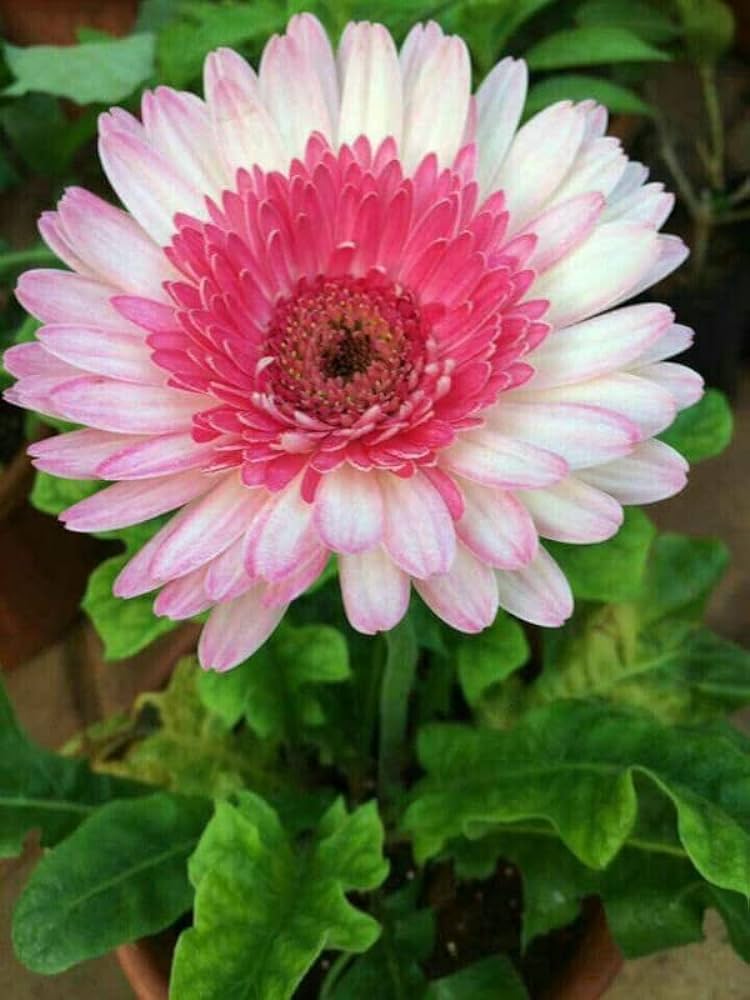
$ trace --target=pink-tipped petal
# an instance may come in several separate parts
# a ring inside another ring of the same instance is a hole
[[[150,352],[142,336],[136,333],[101,329],[77,324],[49,324],[38,331],[37,336],[49,352],[64,361],[84,371],[106,376],[123,381],[154,385],[163,385],[165,378],[164,372],[153,363]]]
[[[649,346],[633,360],[633,367],[651,364],[668,359],[685,351],[692,345],[694,338],[694,331],[689,327],[679,324],[673,324]]]
[[[669,446],[658,440],[651,440],[642,443],[628,456],[600,466],[582,471],[579,477],[591,485],[611,495],[623,504],[647,504],[670,497],[681,491],[686,486],[688,465],[680,454]]]
[[[391,135],[399,145],[402,137],[403,111],[402,78],[395,46],[392,37],[382,25],[361,23],[349,25],[346,42],[342,44],[341,69],[342,88],[340,120],[338,126],[339,143],[352,143],[361,135],[366,135],[374,148]]]
[[[702,377],[696,372],[684,365],[671,362],[662,362],[657,364],[648,365],[637,369],[637,375],[649,381],[653,386],[657,386],[671,395],[674,399],[679,411],[694,404],[703,396],[704,386]]]
[[[493,188],[493,178],[502,164],[513,139],[521,114],[526,95],[528,75],[525,62],[507,57],[497,64],[480,86],[477,92],[478,120],[477,127],[477,139],[479,151],[478,180],[483,194],[490,194]]]
[[[210,460],[214,447],[213,443],[196,444],[190,431],[143,437],[138,436],[106,435],[110,443],[109,452],[96,467],[96,472],[99,477],[112,480],[130,480],[150,478],[204,467],[210,464]]]
[[[571,615],[573,608],[573,597],[568,582],[561,569],[544,548],[540,548],[534,560],[524,568],[514,572],[496,571],[499,605],[520,619],[544,627],[559,627]]]
[[[108,329],[127,329],[129,324],[113,307],[110,300],[115,293],[115,289],[98,281],[60,270],[44,269],[34,269],[26,272],[20,276],[15,292],[16,296],[25,309],[41,321],[47,323],[80,323]]]
[[[230,669],[249,657],[266,641],[284,615],[285,607],[267,608],[263,606],[263,586],[257,585],[250,590],[229,602],[217,605],[212,612],[199,640],[198,653],[201,665],[204,669],[222,671]]]
[[[462,518],[457,522],[456,529],[459,538],[474,554],[489,565],[496,568],[519,569],[534,558],[538,549],[538,536],[532,519],[525,507],[513,494],[498,489],[479,486],[472,483],[463,483],[465,509]]]
[[[381,546],[356,555],[342,555],[339,559],[339,574],[343,600],[348,620],[356,630],[365,634],[373,634],[391,629],[401,621],[408,608],[410,588],[408,576],[399,569]]]
[[[299,482],[295,480],[281,492],[267,500],[248,539],[247,568],[268,582],[277,582],[293,572],[302,559],[306,558],[319,548],[319,543],[313,521],[313,507],[301,497]]]
[[[536,244],[526,264],[541,274],[569,253],[585,239],[593,230],[605,205],[604,196],[597,192],[589,192],[555,205],[536,217],[525,227],[524,232],[532,234],[536,237]]]
[[[455,553],[455,532],[452,519],[442,496],[426,477],[418,474],[407,480],[386,474],[380,477],[385,510],[384,542],[387,552],[398,566],[413,577],[422,578],[438,573],[445,573],[451,566]]]
[[[331,550],[344,553],[357,553],[373,547],[380,542],[383,532],[383,500],[377,477],[348,466],[342,466],[324,476],[318,489],[315,501],[315,524],[322,540]]]
[[[64,478],[82,479],[109,478],[100,476],[99,469],[102,462],[126,443],[140,439],[127,438],[107,432],[90,429],[85,429],[58,435],[32,443],[27,450],[36,468]],[[108,477],[114,479],[120,477]]]
[[[156,516],[173,510],[205,492],[212,484],[211,479],[191,472],[168,476],[156,479],[116,483],[72,506],[61,514],[60,518],[71,531],[92,532],[113,530],[144,522]]]
[[[477,633],[488,627],[496,616],[498,605],[498,590],[495,574],[490,567],[478,559],[463,546],[459,545],[450,572],[415,581],[415,587],[422,598],[432,611],[453,628],[466,633]]]
[[[540,488],[558,481],[568,474],[567,462],[555,453],[484,428],[462,436],[457,443],[441,453],[441,463],[450,471],[479,484],[503,488]]]
[[[162,386],[137,385],[95,376],[83,376],[63,383],[52,394],[52,400],[68,419],[100,429],[122,433],[147,434],[161,434],[183,431],[190,427],[193,415],[206,407],[201,397]]]
[[[206,594],[203,585],[206,573],[206,567],[201,568],[166,584],[156,598],[153,607],[154,613],[174,620],[184,620],[206,611],[213,603]]]
[[[543,537],[563,542],[588,544],[605,540],[613,536],[622,524],[623,514],[620,504],[610,496],[571,476],[562,482],[544,490],[519,492],[519,498],[531,515],[539,532]]]

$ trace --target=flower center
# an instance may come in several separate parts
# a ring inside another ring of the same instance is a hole
[[[417,384],[423,366],[427,330],[412,294],[389,283],[348,277],[319,278],[311,282],[303,278],[293,295],[278,301],[268,329],[264,353],[264,388],[282,408],[301,411],[330,425],[350,426],[375,406],[382,414],[393,413]]]

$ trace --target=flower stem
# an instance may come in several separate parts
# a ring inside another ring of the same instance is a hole
[[[708,166],[711,184],[715,191],[724,191],[724,133],[722,117],[718,93],[715,68],[712,63],[700,64],[699,73],[708,121],[711,147]]]
[[[380,798],[387,801],[393,799],[400,789],[402,758],[407,726],[409,694],[414,683],[418,654],[418,647],[412,623],[408,616],[386,635],[387,654],[383,672],[380,696],[380,731],[378,765],[378,789]]]

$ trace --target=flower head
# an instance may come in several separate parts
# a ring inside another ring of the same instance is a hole
[[[584,543],[608,539],[621,525],[622,504],[654,502],[681,489],[687,468],[679,455],[653,437],[702,392],[697,375],[664,359],[686,348],[691,335],[662,304],[619,306],[679,265],[686,253],[679,239],[657,234],[673,200],[605,134],[606,112],[592,102],[555,104],[518,128],[527,83],[524,63],[504,58],[472,97],[467,47],[432,23],[414,27],[399,53],[381,25],[350,24],[335,55],[318,21],[300,14],[266,46],[258,75],[235,52],[221,48],[205,61],[205,100],[166,88],[144,94],[141,121],[116,108],[100,118],[100,159],[125,212],[80,189],[70,189],[39,225],[45,240],[72,271],[30,271],[20,278],[17,297],[43,324],[36,341],[7,351],[6,366],[19,378],[8,399],[86,427],[31,446],[37,467],[61,476],[114,482],[62,515],[73,531],[113,530],[180,509],[129,562],[114,586],[122,598],[159,589],[154,610],[177,620],[213,608],[200,643],[201,662],[208,668],[227,669],[253,652],[336,552],[345,608],[353,627],[367,633],[389,629],[405,614],[412,583],[433,610],[453,627],[473,633],[491,624],[499,606],[537,624],[557,626],[571,613],[571,589],[538,538]]]

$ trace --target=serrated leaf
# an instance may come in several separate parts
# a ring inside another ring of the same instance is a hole
[[[192,891],[187,874],[187,863],[210,816],[209,802],[160,794],[106,804],[89,817],[66,840],[42,858],[21,895],[14,913],[13,938],[16,954],[30,970],[48,974],[60,972],[81,961],[100,955],[119,945],[155,933],[167,927],[191,907]]]
[[[362,953],[378,938],[379,928],[375,920],[346,901],[347,892],[372,890],[383,882],[389,868],[382,855],[383,830],[373,802],[348,815],[339,801],[323,818],[314,836],[307,842],[295,843],[284,829],[273,809],[259,797],[243,792],[235,804],[220,802],[189,864],[190,877],[196,889],[194,927],[181,934],[175,954],[170,995],[181,1000],[206,1000],[231,996],[237,1000],[287,1000],[324,947]]]
[[[733,418],[731,409],[727,400],[723,393],[715,389],[708,389],[701,400],[681,412],[667,431],[660,435],[661,439],[681,453],[689,463],[695,463],[715,456],[724,451],[731,441],[733,432]]]
[[[459,836],[480,837],[491,825],[544,818],[568,847],[587,867],[602,868],[609,864],[624,844],[639,815],[634,776],[644,776],[675,805],[679,838],[693,864],[705,879],[722,888],[750,895],[750,746],[727,729],[666,728],[647,715],[596,702],[559,702],[530,713],[510,732],[479,730],[457,725],[434,725],[421,731],[418,752],[427,776],[416,789],[403,824],[413,834],[416,855],[421,861],[438,853],[446,842]]]
[[[499,1000],[525,1000],[528,996],[527,991],[509,959],[504,956],[491,956],[453,974],[430,983],[423,1000]]]
[[[623,601],[632,599],[639,594],[650,549],[656,533],[653,524],[639,508],[631,507],[625,509],[623,524],[617,534],[607,541],[591,545],[572,545],[556,542],[546,542],[545,545],[564,571],[576,598],[583,600],[608,601]]]
[[[234,47],[258,39],[265,39],[275,31],[282,29],[286,21],[286,12],[283,5],[257,0],[252,5],[238,4],[185,3],[180,7],[181,19],[167,24],[158,36],[158,60],[163,80],[173,86],[182,86],[199,76],[205,56],[212,50],[220,46]]]
[[[319,727],[325,720],[313,686],[341,682],[350,676],[348,651],[344,636],[336,629],[326,625],[309,625],[298,628],[282,624],[266,644],[249,659],[227,674],[207,672],[199,680],[199,690],[205,704],[222,717],[228,726],[234,725],[243,716],[260,738],[274,740],[295,739],[304,727]]]
[[[102,775],[93,774],[85,762],[63,758],[31,743],[19,727],[4,688],[0,683],[0,857],[11,857],[20,853],[26,833],[39,828],[43,846],[53,846],[69,834],[100,806],[114,798],[144,794],[144,787]]]
[[[641,39],[637,34],[623,27],[601,26],[585,26],[564,30],[548,35],[529,50],[525,57],[532,70],[556,70],[591,65],[600,65],[623,62],[668,61],[669,55]]]
[[[134,710],[133,732],[126,753],[115,752],[110,759],[97,759],[97,769],[132,778],[182,794],[212,797],[227,795],[248,785],[264,792],[271,789],[281,791],[284,783],[272,772],[269,750],[262,748],[248,731],[230,732],[221,718],[206,709],[197,692],[197,680],[203,674],[194,657],[187,657],[179,662],[165,691],[145,693],[137,700]],[[145,728],[140,719],[151,715],[151,726]]]
[[[16,79],[4,92],[7,96],[17,96],[32,92],[40,92],[70,99],[80,105],[92,103],[115,103],[127,97],[154,72],[155,36],[149,32],[105,41],[90,41],[79,45],[63,46],[38,45],[21,48],[7,44],[2,47],[8,67]]]
[[[457,648],[458,675],[465,698],[470,705],[475,706],[487,691],[524,665],[529,655],[529,646],[522,628],[517,621],[501,611],[491,626],[477,636],[461,636]]]
[[[550,105],[562,100],[581,101],[591,99],[598,101],[612,112],[627,114],[651,115],[653,110],[650,105],[641,99],[635,91],[604,78],[588,76],[584,74],[560,74],[545,79],[536,83],[530,88],[524,110],[526,117],[534,114]]]
[[[695,620],[702,614],[709,596],[725,572],[729,561],[728,549],[724,543],[715,539],[696,539],[672,533],[666,533],[659,536],[653,545],[648,572],[644,579],[644,586],[638,602],[641,615],[645,623],[655,622],[669,615]]]

